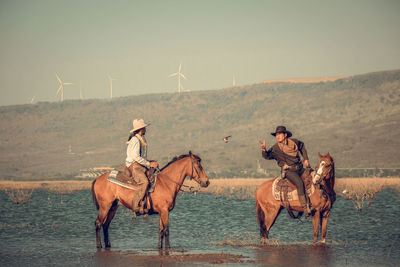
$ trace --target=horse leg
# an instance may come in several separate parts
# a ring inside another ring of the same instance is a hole
[[[169,226],[167,223],[166,228],[164,232],[165,240],[165,247],[166,249],[170,249],[169,236]]]
[[[107,218],[105,222],[102,227],[103,227],[104,241],[106,249],[111,247],[111,242],[110,244],[108,229],[111,222],[115,215],[116,211],[118,207],[118,200],[117,200],[115,201],[114,201],[109,211],[108,212]]]
[[[325,243],[326,242],[325,238],[326,238],[327,229],[327,225],[329,214],[329,212],[327,212],[323,214],[321,222],[321,243]]]
[[[313,242],[314,244],[317,243],[319,232],[320,216],[320,211],[317,210],[312,217],[313,232],[314,238]]]
[[[101,235],[100,230],[107,217],[108,212],[112,204],[106,205],[99,203],[99,213],[97,218],[95,222],[96,230],[96,240],[97,248],[102,248],[101,239]]]
[[[100,230],[102,225],[101,224],[98,218],[97,218],[95,222],[96,232],[96,247],[98,248],[102,248],[101,241],[101,235]]]
[[[268,244],[269,232],[274,223],[275,223],[276,219],[280,212],[281,208],[280,206],[275,206],[277,207],[270,207],[265,209],[265,210],[261,207],[260,206],[257,212],[260,212],[258,217],[263,216],[264,216],[264,218],[260,218],[260,235],[261,241],[260,239],[261,244]]]
[[[266,233],[266,237],[268,240],[268,235],[270,230],[275,222],[278,215],[279,215],[281,208],[280,206],[276,207],[272,207],[268,209],[267,208],[266,220],[265,218]]]
[[[170,248],[169,239],[169,235],[168,220],[169,214],[167,210],[165,211],[161,211],[159,214],[159,237],[158,248],[161,249],[163,245],[163,242],[165,236],[165,248],[168,249]]]

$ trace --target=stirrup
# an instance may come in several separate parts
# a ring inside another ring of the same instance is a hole
[[[154,192],[155,184],[153,186],[152,184],[148,190],[149,194],[150,193]]]
[[[305,218],[309,218],[307,217],[311,216],[312,212],[311,207],[310,209],[309,205],[306,205],[306,207],[303,207],[304,213]]]

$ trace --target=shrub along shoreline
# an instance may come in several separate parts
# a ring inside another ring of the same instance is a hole
[[[400,194],[400,178],[336,178],[335,188],[336,194],[350,201],[359,212],[364,209],[368,209],[376,195],[383,190],[389,188]],[[88,180],[65,180],[63,181],[0,181],[0,190],[5,192],[15,204],[21,204],[29,202],[31,195],[34,190],[45,190],[55,194],[70,194],[77,191],[86,190],[90,190],[92,181]],[[183,192],[196,192],[214,195],[216,198],[222,198],[239,200],[250,199],[254,198],[257,187],[264,182],[273,178],[228,178],[226,179],[210,179],[210,185],[206,188],[202,188],[193,180],[186,179],[184,184],[188,186],[182,187]],[[193,190],[186,190],[191,187]]]
[[[44,180],[40,181],[0,181],[0,190],[2,191],[9,190],[46,190],[51,192],[64,194],[82,190],[90,190],[92,181],[90,180],[71,180],[49,181]],[[217,179],[210,179],[210,186],[207,188],[199,188],[198,184],[193,180],[186,179],[184,184],[196,187],[200,193],[207,193],[216,195],[220,195],[228,191],[232,193],[239,191],[245,191],[250,194],[254,194],[258,186],[264,182],[273,178],[219,178]],[[392,188],[400,193],[400,177],[395,177],[391,178],[336,178],[335,189],[336,193],[340,195],[346,190],[346,192],[354,191],[364,191],[372,188],[379,189]]]

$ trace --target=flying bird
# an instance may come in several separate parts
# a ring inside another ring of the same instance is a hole
[[[227,143],[230,141],[228,139],[232,136],[230,135],[225,137],[224,136],[223,140],[226,144]]]

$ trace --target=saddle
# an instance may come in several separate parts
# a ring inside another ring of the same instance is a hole
[[[283,202],[299,200],[296,186],[290,182],[287,178],[277,177],[273,183],[272,188],[272,193],[275,199]],[[314,192],[314,188],[312,185],[312,177],[315,172],[310,168],[306,168],[301,177],[303,181],[305,188],[305,193],[309,196]]]
[[[112,182],[126,188],[133,190],[137,190],[137,187],[142,183],[138,183],[132,175],[128,168],[124,166],[119,167],[124,169],[120,171],[115,170],[111,171],[107,179],[111,182]],[[151,183],[155,182],[156,178],[154,173],[154,169],[148,169],[150,170],[146,170],[146,175]]]
[[[125,167],[122,171],[115,170],[111,171],[107,179],[109,181],[125,188],[136,191],[140,185],[140,184],[136,182],[134,177],[131,176],[129,169]],[[139,203],[139,214],[147,214],[151,213],[152,209],[152,203],[149,190],[147,190],[143,198]],[[150,182],[149,185],[150,187],[152,182],[156,183],[156,176],[154,173],[154,169],[146,170],[146,176],[149,177]]]
[[[120,171],[114,170],[112,171],[111,171],[107,179],[109,181],[125,188],[132,190],[137,190],[137,188],[139,185],[132,177],[127,175],[125,172],[125,169],[124,171]]]

